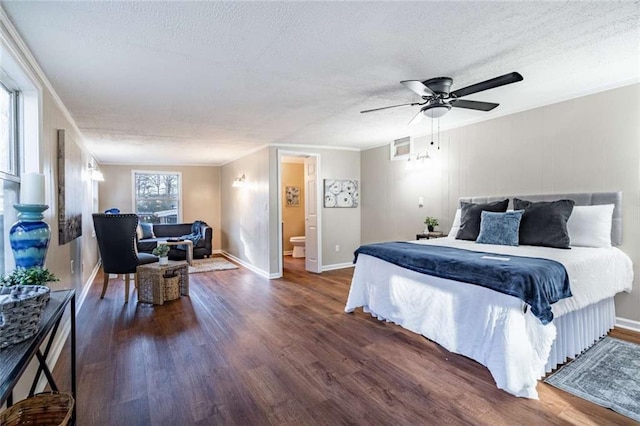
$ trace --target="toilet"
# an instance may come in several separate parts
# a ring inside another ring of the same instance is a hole
[[[290,242],[291,242],[293,246],[293,250],[292,257],[295,258],[304,258],[305,256],[305,243],[306,237],[304,236],[295,236],[290,238]]]

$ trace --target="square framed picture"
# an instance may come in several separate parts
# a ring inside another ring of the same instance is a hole
[[[358,180],[324,179],[324,208],[357,208],[359,204],[359,199]]]

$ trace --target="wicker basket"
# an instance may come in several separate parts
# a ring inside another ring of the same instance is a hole
[[[47,426],[63,426],[67,425],[72,414],[74,403],[74,399],[70,394],[61,392],[48,392],[38,394],[32,397],[22,400],[0,413],[0,425],[5,426],[24,426],[28,425]]]
[[[168,301],[177,299],[180,295],[180,290],[179,286],[180,280],[180,276],[173,274],[174,275],[165,276],[163,277],[164,285],[164,291],[165,295],[164,300],[168,300]]]
[[[20,285],[11,287],[0,287],[0,349],[10,346],[30,338],[38,332],[41,315],[49,299],[49,288],[45,286],[31,285]]]

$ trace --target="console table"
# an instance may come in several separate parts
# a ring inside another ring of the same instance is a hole
[[[48,355],[66,307],[70,305],[70,313],[71,329],[70,333],[71,367],[71,394],[76,400],[76,327],[75,290],[50,291],[50,299],[41,315],[40,327],[36,335],[27,340],[0,350],[0,405],[6,401],[8,407],[13,404],[13,389],[25,371],[28,365],[34,356],[38,359],[39,366],[30,389],[29,396],[33,396],[38,382],[43,372],[52,390],[59,391],[46,360]],[[75,424],[76,408],[74,403],[71,424]],[[46,348],[43,353],[40,348],[44,343]]]

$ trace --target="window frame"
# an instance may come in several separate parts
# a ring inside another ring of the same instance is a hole
[[[9,147],[10,151],[9,158],[9,170],[4,170],[0,169],[0,178],[9,180],[20,183],[21,165],[20,161],[21,145],[20,131],[21,125],[21,119],[19,103],[20,101],[20,91],[16,89],[0,76],[0,88],[4,90],[10,94],[10,140]]]
[[[20,190],[20,176],[22,172],[21,154],[22,150],[22,141],[20,137],[21,122],[20,105],[20,90],[9,84],[4,76],[0,74],[0,89],[4,90],[9,93],[10,97],[9,114],[9,147],[8,170],[4,170],[0,169],[0,187],[3,191],[3,195],[0,198],[2,205],[2,211],[0,218],[2,221],[3,236],[0,260],[0,275],[4,275],[12,271],[15,262],[9,240],[9,228],[13,222],[17,221],[17,212],[10,206],[19,201],[18,195]],[[8,190],[9,186],[14,186],[15,190]]]
[[[138,216],[137,206],[136,185],[136,174],[145,174],[152,175],[163,174],[176,175],[178,179],[177,185],[178,191],[177,223],[183,223],[183,201],[182,178],[182,172],[178,171],[170,171],[148,170],[131,170],[131,180],[132,202],[132,211]]]

